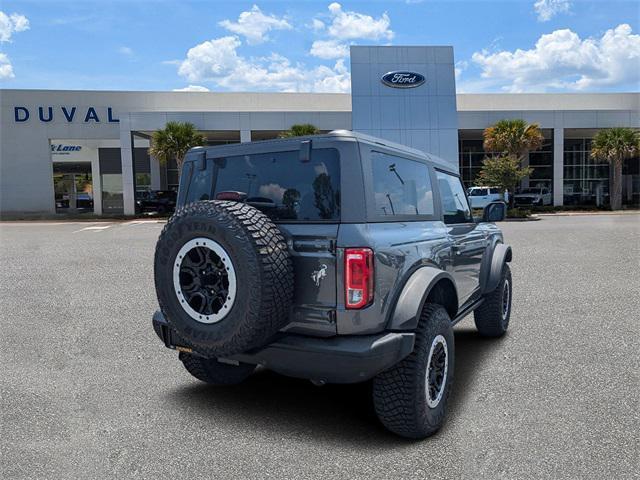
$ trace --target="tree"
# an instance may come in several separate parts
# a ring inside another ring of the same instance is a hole
[[[514,191],[523,178],[527,177],[533,172],[532,168],[522,166],[522,161],[529,152],[539,149],[545,141],[537,123],[529,124],[521,119],[504,119],[485,129],[483,133],[483,147],[485,151],[492,152],[492,158],[484,158],[483,167],[478,177],[482,185],[500,187],[503,191],[508,190],[510,194],[509,199],[510,207],[514,205]]]
[[[640,133],[628,128],[612,128],[599,131],[592,140],[590,156],[594,159],[608,162],[613,173],[612,180],[612,192],[610,192],[610,204],[612,210],[617,210],[621,208],[622,200],[622,169],[624,161],[640,155]]]
[[[172,159],[176,160],[178,170],[178,174],[180,174],[185,155],[192,147],[204,145],[206,141],[205,137],[196,130],[194,124],[183,122],[175,122],[167,122],[164,129],[153,132],[151,140],[151,145],[148,151],[149,155],[157,158],[160,163],[165,164]]]
[[[530,151],[534,151],[540,148],[544,142],[544,138],[539,128],[538,124],[529,124],[521,119],[506,119],[499,121],[494,125],[485,129],[483,133],[484,140],[483,145],[485,151],[494,152],[501,156],[509,156],[514,157],[520,162]]]
[[[522,179],[530,175],[533,169],[529,167],[521,167],[519,158],[509,155],[489,157],[484,159],[482,169],[478,175],[478,179],[482,185],[488,185],[500,188],[503,192],[507,189],[511,194]],[[514,202],[513,193],[509,197],[510,206],[513,206]]]
[[[301,136],[314,135],[320,133],[318,128],[311,124],[293,124],[289,130],[283,132],[278,136],[281,138],[288,138]]]

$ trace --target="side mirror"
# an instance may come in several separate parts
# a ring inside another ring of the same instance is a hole
[[[507,208],[506,203],[502,202],[492,202],[485,206],[483,210],[482,222],[495,222],[502,221],[506,218]]]

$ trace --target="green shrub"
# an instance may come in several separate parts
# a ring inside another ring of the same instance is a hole
[[[512,208],[507,210],[507,218],[529,218],[531,215],[531,210],[522,208]]]
[[[558,207],[550,205],[548,206],[532,206],[531,209],[532,212],[541,213],[553,213],[557,211],[559,207]]]

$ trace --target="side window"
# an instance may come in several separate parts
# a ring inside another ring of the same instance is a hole
[[[372,155],[372,170],[375,211],[377,216],[416,215],[434,215],[434,209],[431,183],[427,165],[417,161],[374,151]]]
[[[501,191],[497,188],[491,188],[490,191],[491,194],[499,194],[500,192]]]
[[[436,171],[443,214],[445,224],[467,223],[472,222],[471,212],[464,191],[462,184],[459,177],[439,171]]]
[[[207,200],[211,199],[211,193],[213,186],[212,176],[213,172],[213,161],[206,159],[206,167],[203,171],[199,167],[199,161],[188,163],[193,163],[192,167],[193,171],[191,177],[187,194],[185,204],[191,203],[203,200]]]

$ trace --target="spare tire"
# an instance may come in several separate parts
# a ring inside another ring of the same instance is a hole
[[[244,352],[264,345],[287,322],[293,296],[293,267],[284,236],[266,215],[250,205],[228,201],[202,201],[190,204],[178,210],[165,226],[157,242],[154,263],[155,286],[159,304],[169,324],[186,343],[199,353],[211,357],[222,357]]]

